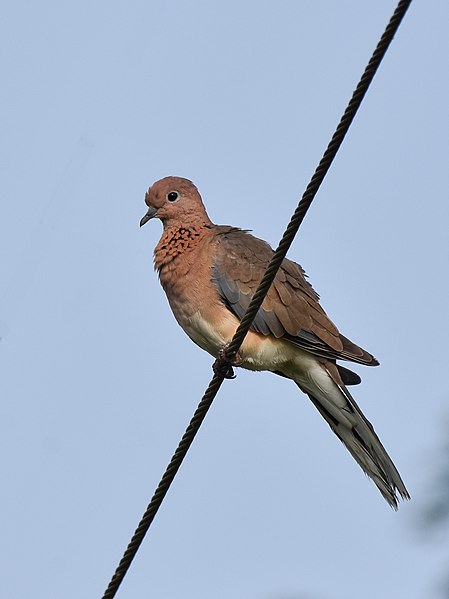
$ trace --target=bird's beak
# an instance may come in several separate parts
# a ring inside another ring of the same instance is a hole
[[[158,209],[154,207],[150,207],[147,212],[142,218],[140,221],[140,228],[150,220],[155,217],[158,210]]]

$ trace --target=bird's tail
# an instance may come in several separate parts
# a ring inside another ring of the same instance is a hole
[[[389,505],[397,511],[398,505],[398,494],[403,499],[411,499],[398,471],[386,451],[371,424],[366,418],[336,372],[335,364],[323,365],[322,374],[327,373],[326,380],[315,381],[311,386],[310,380],[305,384],[304,379],[295,381],[300,388],[308,395],[320,413],[363,470],[374,482]]]

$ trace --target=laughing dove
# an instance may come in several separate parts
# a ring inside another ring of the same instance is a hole
[[[336,363],[338,359],[370,366],[379,365],[374,357],[339,333],[320,305],[318,296],[306,279],[302,267],[285,258],[273,283],[239,351],[238,365],[249,370],[270,371],[293,380],[302,391],[307,394],[320,413],[366,474],[371,477],[388,503],[397,509],[398,496],[408,500],[409,495],[397,470],[374,431],[346,387],[361,382],[358,375]],[[156,182],[144,196],[148,211],[140,222],[141,226],[156,216],[163,222],[163,234],[154,251],[155,267],[177,322],[195,343],[216,358],[231,340],[274,252],[267,243],[238,228],[213,224],[207,214],[198,190],[190,180],[177,177],[167,177]]]

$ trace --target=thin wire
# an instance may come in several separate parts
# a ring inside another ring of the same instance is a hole
[[[412,0],[400,0],[394,13],[372,56],[329,144],[317,168],[298,205],[251,302],[237,329],[233,338],[226,351],[226,359],[230,361],[235,357],[251,325],[300,226],[317,192],[337,153],[376,72]],[[215,373],[191,420],[141,520],[107,588],[102,599],[113,599],[127,572],[161,504],[216,395],[224,380],[222,375]]]
[[[285,257],[302,222],[343,141],[380,64],[412,0],[401,0],[398,5],[367,66],[360,80],[329,144],[318,166],[299,203],[264,275],[244,315],[226,352],[227,357],[232,361],[241,345],[271,285],[282,262]]]

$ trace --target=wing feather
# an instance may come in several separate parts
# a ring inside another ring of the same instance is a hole
[[[370,354],[339,333],[338,329],[325,313],[319,302],[319,297],[307,280],[305,273],[301,266],[289,260],[285,259],[252,325],[251,329],[264,335],[273,335],[278,338],[283,337],[307,351],[329,359],[342,359],[368,365],[378,365],[377,360]],[[231,311],[241,320],[274,252],[268,244],[239,229],[224,226],[218,228],[216,239],[217,245],[212,273],[212,281],[216,284],[221,297]]]

